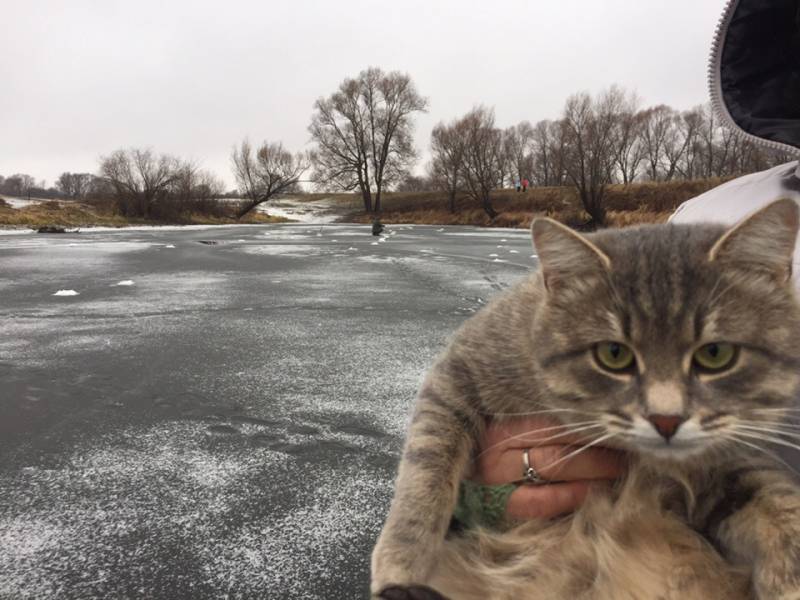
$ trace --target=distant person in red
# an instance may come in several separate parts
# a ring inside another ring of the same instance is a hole
[[[525,179],[523,179],[522,182],[522,191],[525,192],[526,192],[529,185],[529,180]]]

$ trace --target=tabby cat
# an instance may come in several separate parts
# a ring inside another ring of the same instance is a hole
[[[784,464],[779,463],[767,442],[789,444],[799,429],[790,423],[800,386],[800,312],[791,278],[792,257],[798,230],[798,206],[791,200],[778,200],[729,229],[713,224],[645,226],[580,235],[550,219],[536,219],[531,229],[541,268],[465,323],[431,369],[420,390],[401,461],[391,510],[372,556],[372,594],[392,600],[450,598],[455,600],[586,599],[800,599],[800,489]],[[510,524],[506,530],[448,533],[460,481],[468,475],[486,418],[519,413],[556,415],[564,433],[581,430],[587,448],[594,444],[623,449],[632,456],[628,475],[611,490],[594,490],[576,514],[557,520]]]

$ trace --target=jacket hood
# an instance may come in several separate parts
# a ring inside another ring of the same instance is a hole
[[[712,104],[722,122],[745,137],[764,145],[795,153],[800,152],[800,0],[730,0],[720,20],[712,47],[709,69],[709,81]]]

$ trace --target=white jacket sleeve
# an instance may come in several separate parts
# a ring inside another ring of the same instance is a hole
[[[682,203],[668,220],[672,223],[714,222],[728,225],[732,225],[767,204],[778,199],[788,197],[800,203],[800,179],[797,172],[799,168],[797,160],[770,169],[737,178]],[[795,248],[793,271],[796,286],[800,289],[800,244]]]

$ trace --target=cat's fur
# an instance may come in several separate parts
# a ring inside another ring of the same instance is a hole
[[[553,221],[538,219],[531,228],[542,268],[465,323],[428,374],[420,390],[399,470],[393,502],[372,559],[372,593],[384,598],[477,600],[496,599],[664,599],[800,599],[800,490],[787,469],[755,447],[766,447],[758,435],[787,440],[783,424],[800,390],[800,312],[791,280],[791,263],[798,227],[798,207],[793,201],[781,199],[731,229],[713,225],[659,225],[580,235]],[[447,534],[461,479],[469,474],[476,445],[488,417],[539,411],[566,424],[595,419],[599,424],[586,438],[629,451],[633,457],[628,476],[611,491],[594,491],[575,515],[555,521],[522,523],[500,532],[475,531],[462,535]],[[726,341],[741,347],[733,368],[717,374],[699,374],[692,366],[692,354],[700,345]],[[598,365],[591,348],[606,340],[624,343],[636,351],[637,369],[631,374],[610,373]],[[687,419],[668,444],[645,418],[652,414],[677,414]]]

